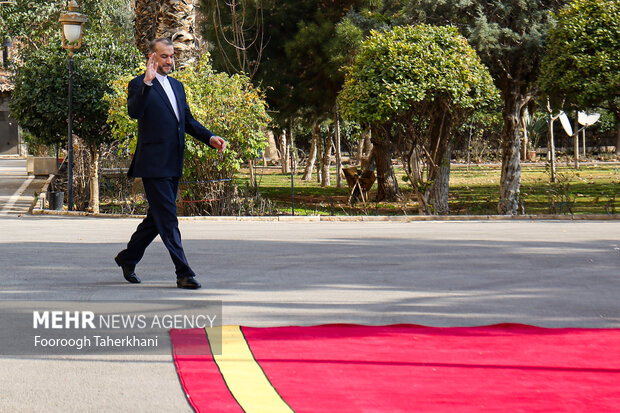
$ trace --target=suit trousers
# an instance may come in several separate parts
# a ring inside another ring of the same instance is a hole
[[[118,259],[122,264],[134,267],[142,258],[146,249],[158,234],[169,252],[175,267],[177,278],[196,275],[189,266],[182,245],[177,216],[176,205],[176,196],[179,182],[179,178],[173,177],[164,178],[142,178],[149,207],[146,218],[141,222],[132,236],[126,248],[118,254]]]

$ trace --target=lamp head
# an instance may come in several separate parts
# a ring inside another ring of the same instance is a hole
[[[71,0],[68,5],[69,12],[62,13],[59,20],[63,27],[63,47],[71,52],[80,48],[83,34],[83,24],[87,21],[87,17],[81,13],[78,12],[79,7],[76,0]]]

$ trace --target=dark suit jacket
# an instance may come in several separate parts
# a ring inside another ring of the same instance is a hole
[[[138,120],[138,138],[136,150],[127,176],[154,178],[182,177],[185,142],[185,132],[212,147],[209,142],[213,134],[193,118],[186,100],[186,95],[182,83],[168,76],[169,81],[175,95],[178,104],[180,120],[176,118],[173,108],[163,88],[157,79],[153,79],[152,86],[147,86],[144,82],[144,74],[133,79],[128,86],[128,112],[131,117]]]

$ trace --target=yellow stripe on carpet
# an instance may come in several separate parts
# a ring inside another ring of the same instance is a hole
[[[248,413],[260,412],[273,413],[294,411],[284,401],[269,381],[262,369],[255,359],[239,326],[224,326],[212,328],[205,328],[208,338],[213,339],[219,336],[219,329],[221,329],[222,347],[221,355],[212,355],[231,393],[242,409]]]

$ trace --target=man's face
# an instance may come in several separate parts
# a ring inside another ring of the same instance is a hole
[[[157,68],[157,72],[162,75],[166,75],[172,70],[174,63],[174,50],[173,46],[168,46],[162,43],[157,43],[155,46],[155,58],[158,64]]]

